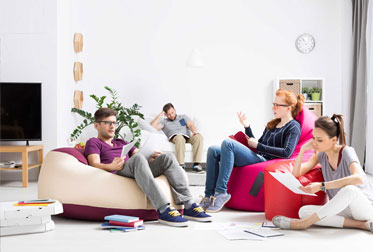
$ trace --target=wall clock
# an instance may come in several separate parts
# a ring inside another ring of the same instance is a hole
[[[313,36],[309,34],[305,33],[303,34],[302,34],[296,39],[295,44],[296,47],[298,51],[304,54],[308,54],[309,53],[314,49],[315,45],[315,40]]]

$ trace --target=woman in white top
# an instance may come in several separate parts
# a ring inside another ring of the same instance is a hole
[[[329,200],[326,204],[321,206],[311,205],[307,205],[300,208],[299,213],[300,219],[293,219],[282,216],[275,216],[272,221],[278,227],[285,229],[306,229],[314,224],[322,226],[327,226],[343,228],[354,228],[366,230],[373,232],[373,186],[368,180],[361,166],[353,148],[345,145],[345,135],[342,115],[338,115],[334,114],[331,118],[327,117],[320,117],[315,123],[315,128],[313,132],[313,140],[303,145],[294,165],[293,175],[297,177],[308,173],[317,163],[321,163],[324,182],[319,182],[311,183],[306,186],[301,188],[304,192],[310,193],[314,193],[322,190],[328,194]],[[308,162],[302,163],[304,152],[313,148],[315,153]]]

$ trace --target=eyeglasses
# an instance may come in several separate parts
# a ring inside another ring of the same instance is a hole
[[[96,121],[99,123],[103,122],[106,126],[110,126],[115,125],[113,126],[118,126],[119,123],[115,121],[108,121],[102,120],[104,121]]]
[[[291,105],[284,104],[272,103],[274,108],[277,109],[279,107],[288,107]]]

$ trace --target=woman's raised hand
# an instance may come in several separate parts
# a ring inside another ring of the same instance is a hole
[[[249,124],[245,114],[241,112],[237,112],[237,115],[239,119],[241,124],[246,128],[249,127]]]

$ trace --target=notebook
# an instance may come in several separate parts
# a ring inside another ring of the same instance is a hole
[[[137,217],[121,215],[111,215],[109,216],[105,216],[104,219],[110,221],[115,221],[124,222],[128,223],[137,221],[140,219]]]
[[[281,236],[285,234],[268,228],[251,228],[249,229],[245,229],[244,231],[258,236],[266,238],[269,237]]]

